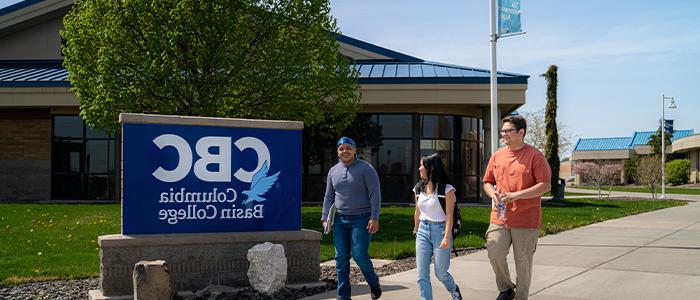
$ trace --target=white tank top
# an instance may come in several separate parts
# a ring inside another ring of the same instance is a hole
[[[434,189],[432,194],[427,194],[422,191],[418,194],[418,198],[417,205],[420,211],[419,219],[434,222],[441,222],[446,221],[446,216],[439,201],[437,193],[437,189]],[[445,190],[446,195],[450,190],[457,190],[451,185],[447,183]]]

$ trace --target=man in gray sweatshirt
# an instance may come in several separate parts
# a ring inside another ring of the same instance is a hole
[[[341,137],[337,144],[338,163],[329,170],[321,220],[325,228],[328,214],[332,204],[335,204],[336,213],[333,223],[333,235],[336,254],[336,269],[338,281],[337,289],[338,299],[350,299],[351,291],[349,278],[350,266],[349,259],[351,254],[357,264],[370,287],[372,299],[379,299],[382,293],[379,282],[368,253],[368,249],[372,234],[376,233],[379,229],[379,212],[381,204],[381,195],[378,175],[375,169],[366,161],[356,158],[356,148],[355,143],[350,137]]]

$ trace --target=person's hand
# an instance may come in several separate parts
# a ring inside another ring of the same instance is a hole
[[[495,192],[494,191],[492,200],[494,203],[494,207],[498,205],[502,201],[502,197],[506,194],[497,193],[499,192]]]
[[[519,199],[520,194],[516,192],[512,192],[510,193],[506,193],[500,194],[500,201],[501,201],[507,204]]]
[[[416,226],[415,228],[414,228],[412,233],[414,237],[417,235],[418,229]]]
[[[372,234],[376,233],[379,229],[379,221],[377,220],[369,220],[367,227],[368,232],[371,234]]]
[[[321,221],[322,225],[322,228],[325,230],[327,223],[326,221]]]
[[[448,237],[444,237],[441,242],[439,246],[439,248],[444,249],[448,248],[450,243],[450,238]]]

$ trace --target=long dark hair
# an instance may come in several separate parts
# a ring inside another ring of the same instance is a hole
[[[439,184],[444,185],[450,184],[450,180],[446,173],[444,165],[438,153],[433,154],[421,157],[422,162],[423,160],[423,165],[427,172],[428,178],[426,179],[422,179],[417,183],[421,191],[424,191],[425,186],[431,181],[433,183],[434,187]]]

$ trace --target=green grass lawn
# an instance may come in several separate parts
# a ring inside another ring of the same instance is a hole
[[[670,187],[666,187],[665,192],[668,194],[679,194],[700,195],[700,189],[686,188]],[[647,187],[637,186],[613,186],[612,190],[619,192],[635,192],[648,193],[650,192]],[[577,188],[593,190],[597,191],[597,187],[585,186],[573,187]],[[609,186],[608,186],[601,189],[603,193],[607,193]],[[660,186],[656,188],[656,193],[659,194],[661,193],[661,188]]]
[[[96,236],[120,232],[120,206],[115,204],[102,205],[70,204],[61,205],[41,204],[1,204],[0,212],[0,285],[14,284],[23,282],[63,278],[81,278],[99,275],[99,251]],[[665,201],[603,201],[581,200],[548,201],[553,204],[543,207],[543,223],[542,234],[549,234],[605,220],[673,206],[683,205],[685,202]],[[383,207],[380,222],[380,230],[373,238],[370,248],[370,255],[375,258],[397,259],[414,255],[413,222],[413,207]],[[485,241],[483,235],[488,225],[489,207],[469,207],[462,209],[463,221],[463,234],[456,239],[457,247],[483,247]],[[320,207],[302,207],[302,227],[320,231]],[[324,236],[321,242],[321,261],[332,259],[334,253],[331,236]]]

